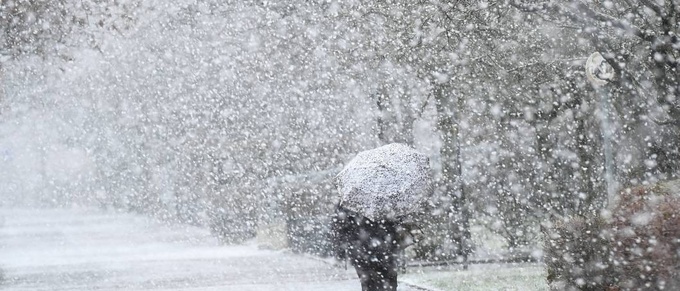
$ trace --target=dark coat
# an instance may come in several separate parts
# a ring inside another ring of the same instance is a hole
[[[332,241],[337,259],[348,259],[355,268],[362,284],[362,291],[369,291],[396,290],[397,284],[397,257],[400,250],[404,247],[403,243],[408,232],[398,221],[383,220],[376,222],[344,208],[338,205],[332,221]]]

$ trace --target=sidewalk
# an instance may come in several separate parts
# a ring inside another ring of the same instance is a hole
[[[428,267],[420,269],[414,268],[409,269],[405,274],[400,275],[400,280],[402,285],[407,284],[432,291],[446,291],[450,290],[463,291],[549,291],[546,279],[545,269],[541,263],[519,263],[517,264],[486,264],[470,265],[469,270],[462,270],[459,266],[453,267]]]
[[[257,291],[264,290],[286,290],[303,291],[312,290],[357,291],[361,289],[353,269],[346,270],[314,259],[284,252],[261,250],[254,246],[220,246],[207,230],[185,225],[164,225],[147,218],[130,214],[102,213],[95,210],[54,210],[0,209],[0,290],[192,290],[196,291],[221,290]],[[400,291],[423,290],[403,283],[399,287]]]

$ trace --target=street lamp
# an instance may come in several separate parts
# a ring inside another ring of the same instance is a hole
[[[613,80],[615,76],[614,70],[599,52],[595,52],[587,59],[585,67],[586,76],[593,86],[597,88],[603,86],[607,84]]]
[[[607,204],[613,205],[616,198],[616,189],[613,172],[613,160],[612,137],[613,130],[609,118],[609,93],[605,86],[615,79],[615,71],[599,52],[595,52],[588,57],[585,66],[585,72],[588,80],[597,92],[600,97],[601,115],[600,113],[601,125],[601,129],[603,136],[603,141],[605,164],[605,180],[607,192]]]

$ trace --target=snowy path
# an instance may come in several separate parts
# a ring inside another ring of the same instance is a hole
[[[206,230],[194,227],[179,225],[168,226],[154,222],[150,219],[128,214],[104,214],[91,210],[56,210],[0,209],[0,290],[235,290],[299,290],[361,290],[351,267],[348,271],[320,261],[282,252],[259,250],[254,246],[219,246]],[[400,286],[399,291],[415,290],[405,286]]]

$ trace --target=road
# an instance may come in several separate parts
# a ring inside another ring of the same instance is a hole
[[[321,290],[348,291],[361,289],[351,267],[347,271],[323,261],[282,251],[260,250],[256,245],[236,246],[221,246],[205,229],[183,225],[169,225],[156,222],[152,219],[130,214],[101,212],[87,209],[68,210],[0,209],[0,290],[205,290],[238,291],[258,290]],[[402,284],[400,291],[418,290]]]

